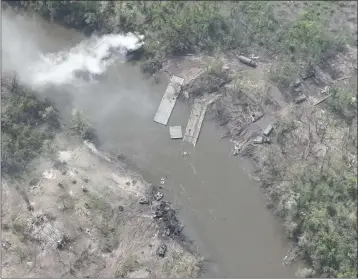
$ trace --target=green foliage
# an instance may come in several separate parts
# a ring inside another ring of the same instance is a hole
[[[246,45],[255,45],[263,46],[267,49],[273,49],[277,47],[278,37],[281,31],[280,23],[275,17],[273,8],[274,4],[270,1],[241,1],[238,3],[233,3],[231,17],[235,19],[231,24],[237,25],[241,23],[237,28],[242,30],[235,30],[241,33],[245,30],[245,35],[239,36],[246,41]],[[235,34],[231,34],[234,38]]]
[[[158,27],[161,32],[160,37],[164,52],[168,54],[179,54],[193,52],[200,50],[213,50],[216,44],[219,44],[223,40],[222,35],[222,27],[218,12],[219,8],[218,4],[214,2],[203,2],[199,4],[195,3],[177,4],[174,2],[166,2],[169,7],[168,11],[162,12],[165,18]]]
[[[307,63],[314,64],[321,63],[327,59],[330,58],[343,48],[344,40],[333,35],[332,33],[328,32],[324,25],[325,24],[325,20],[319,18],[315,15],[313,10],[305,12],[296,20],[288,25],[286,30],[283,33],[280,39],[283,48],[286,53],[293,53],[297,61],[304,61]]]
[[[300,69],[298,68],[297,64],[287,57],[283,57],[283,59],[279,61],[277,65],[269,72],[269,76],[271,80],[275,82],[280,88],[289,88],[292,84],[298,78],[299,78],[300,73]]]
[[[80,136],[81,139],[86,140],[93,141],[95,137],[95,135],[94,130],[90,124],[89,120],[86,118],[82,111],[76,110],[75,110],[72,116],[71,123],[70,121],[69,127],[73,134]]]
[[[276,129],[276,139],[279,144],[283,145],[286,140],[287,135],[295,129],[297,128],[297,124],[293,120],[289,119],[283,119],[282,121],[278,122]]]
[[[301,169],[294,168],[295,175],[291,178],[287,172],[290,168],[290,163],[287,170],[274,160],[281,155],[276,150],[268,163],[274,166],[266,168],[264,175],[271,175],[269,194],[272,202],[278,206],[279,213],[285,220],[288,235],[296,244],[301,255],[313,269],[301,270],[302,274],[310,276],[316,275],[323,277],[354,277],[357,271],[357,172],[355,168],[346,164],[344,157],[341,161],[336,153],[327,153],[327,157]],[[291,141],[288,137],[292,130],[296,128],[295,122],[284,119],[275,128],[276,139],[280,147]],[[282,163],[287,164],[287,161]]]
[[[59,23],[84,31],[89,34],[93,32],[101,33],[116,32],[122,33],[129,32],[138,32],[146,35],[146,43],[144,47],[144,54],[145,64],[142,69],[155,73],[156,69],[160,69],[166,56],[189,53],[199,51],[212,51],[218,48],[227,48],[229,31],[226,21],[220,13],[220,2],[193,2],[157,1],[153,2],[139,1],[108,1],[104,2],[96,1],[12,1],[10,5],[18,5],[36,12]]]
[[[3,174],[12,176],[19,175],[26,170],[28,163],[37,155],[44,151],[45,146],[45,142],[52,139],[56,132],[60,127],[57,111],[55,111],[48,100],[42,101],[37,98],[34,93],[22,86],[17,81],[15,76],[12,80],[8,81],[2,82],[2,107],[1,118],[2,138],[2,160],[1,165]]]
[[[332,87],[329,91],[331,95],[327,100],[327,104],[330,109],[349,123],[351,123],[353,119],[357,117],[357,94],[351,90],[338,87]]]
[[[221,63],[217,63],[215,60],[212,65],[208,67],[207,71],[199,76],[194,82],[195,83],[190,83],[183,88],[189,93],[190,96],[195,97],[201,96],[204,94],[208,94],[212,93],[217,92],[226,84],[231,81],[232,77],[228,73],[226,70],[224,70]]]
[[[316,65],[321,66],[336,54],[344,49],[345,40],[343,36],[339,36],[329,32],[325,26],[328,19],[316,16],[314,10],[308,10],[303,13],[294,21],[286,23],[281,29],[277,38],[275,51],[278,55],[278,59],[275,67],[270,72],[270,78],[281,88],[289,88],[296,79],[304,72]]]
[[[51,20],[65,25],[77,29],[81,29],[90,33],[94,31],[97,28],[103,25],[104,15],[106,14],[101,14],[101,1],[13,1],[14,3],[9,4],[20,6],[38,13],[44,17]]]
[[[316,6],[300,15],[294,22],[288,17],[281,17],[277,15],[278,3],[271,1],[212,2],[208,1],[195,2],[189,1],[74,1],[11,1],[11,5],[19,5],[27,9],[33,10],[59,23],[84,31],[89,34],[93,32],[102,33],[117,32],[121,33],[130,32],[138,32],[146,36],[143,58],[144,62],[142,69],[154,73],[160,69],[166,57],[173,55],[200,52],[213,52],[217,50],[228,50],[239,47],[241,49],[250,47],[251,51],[260,47],[276,55],[279,53],[294,54],[296,61],[303,61],[307,63],[321,62],[339,51],[344,43],[343,38],[338,38],[326,30],[325,25],[329,15],[324,13],[318,15]]]
[[[141,65],[141,67],[142,71],[151,75],[155,74],[156,73],[161,69],[163,64],[164,58],[154,54],[153,55],[149,55],[149,56],[146,60],[145,59]]]
[[[357,180],[353,173],[346,171],[336,171],[332,168],[322,172],[316,167],[310,167],[306,169],[293,181],[291,186],[293,191],[298,194],[294,205],[289,209],[286,217],[288,220],[297,224],[293,232],[293,237],[297,242],[302,253],[318,273],[325,277],[332,277],[355,276],[357,272],[357,214]]]

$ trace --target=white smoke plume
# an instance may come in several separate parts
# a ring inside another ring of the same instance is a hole
[[[86,38],[76,45],[66,44],[66,48],[56,47],[56,42],[51,42],[46,33],[51,32],[50,29],[55,29],[55,32],[59,32],[59,36],[66,38],[67,32],[56,26],[39,19],[24,15],[16,14],[9,10],[3,12],[2,17],[2,71],[14,71],[18,73],[18,77],[24,82],[31,86],[36,87],[49,86],[53,85],[80,84],[83,79],[90,80],[94,76],[99,76],[105,73],[109,66],[118,61],[124,61],[126,54],[139,48],[143,45],[144,36],[137,36],[131,33],[123,35],[119,34],[111,34]],[[56,49],[62,49],[58,52]]]
[[[111,34],[98,37],[93,37],[80,43],[68,51],[48,54],[40,54],[40,60],[32,66],[32,73],[34,73],[32,80],[33,85],[41,86],[49,84],[55,84],[59,85],[73,82],[77,79],[84,78],[90,79],[94,76],[102,75],[110,65],[119,60],[124,61],[126,53],[136,50],[142,46],[144,36],[137,36],[130,33],[125,35]]]

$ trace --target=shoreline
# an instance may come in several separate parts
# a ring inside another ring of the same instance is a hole
[[[348,208],[355,208],[354,197],[344,194],[342,198],[335,190],[334,185],[342,184],[349,193],[354,187],[349,177],[355,173],[351,168],[355,163],[354,158],[355,150],[351,151],[353,128],[332,112],[332,107],[337,110],[337,104],[327,101],[329,105],[321,104],[318,109],[314,104],[324,96],[324,86],[338,90],[329,80],[338,80],[343,77],[334,77],[338,71],[340,75],[349,74],[354,64],[353,53],[345,53],[331,65],[332,75],[316,67],[314,76],[300,77],[297,84],[288,84],[294,75],[287,77],[291,72],[286,75],[278,61],[267,62],[264,56],[255,71],[243,66],[230,56],[214,58],[222,65],[216,65],[217,70],[203,78],[197,77],[198,84],[191,83],[184,89],[200,96],[201,92],[209,92],[216,88],[213,94],[218,94],[223,98],[214,104],[213,113],[220,126],[228,127],[228,132],[225,136],[235,141],[233,151],[235,155],[244,155],[256,163],[261,173],[259,177],[274,213],[282,218],[284,226],[290,238],[300,249],[296,254],[304,254],[313,247],[311,242],[319,244],[328,251],[332,248],[321,242],[324,237],[317,238],[312,230],[303,228],[308,224],[315,227],[309,220],[320,220],[319,209],[310,203],[301,209],[308,214],[310,218],[299,215],[296,207],[301,206],[302,189],[308,189],[314,199],[318,199],[321,208],[328,208],[325,216],[335,223],[337,212],[345,216],[345,227],[333,232],[327,228],[331,235],[344,233],[352,238],[351,232],[354,228],[354,212],[350,212]],[[323,268],[327,263],[319,259],[319,248],[317,244],[312,253],[308,255],[308,260],[313,261],[313,268],[305,271],[305,276],[312,276],[316,271],[328,277],[349,274],[354,271],[340,270],[340,266],[327,271]],[[350,206],[337,208],[320,200],[320,195],[315,192],[317,188],[331,197],[327,189],[331,189],[339,198],[348,199]],[[234,87],[227,86],[223,88],[210,82],[210,76],[219,79],[225,78],[224,67],[239,73]],[[265,127],[274,122],[273,132],[270,137],[272,144],[262,143],[257,144],[250,141],[255,137],[261,137]],[[195,76],[198,70],[185,65],[185,76]],[[339,157],[335,150],[339,150],[345,144],[348,159]],[[268,76],[277,83],[287,84],[280,91],[273,83],[263,80]],[[207,57],[194,57],[193,60],[205,67],[209,64],[204,61]],[[250,119],[253,113],[263,113],[264,117],[255,122]],[[333,186],[321,186],[327,176],[334,182]],[[337,242],[343,254],[351,253],[351,247],[342,247]],[[299,105],[294,100],[302,95],[306,97]],[[338,83],[338,88],[346,90],[344,83]],[[333,139],[333,134],[342,137],[342,141]],[[163,71],[175,74],[165,65]],[[345,64],[341,70],[333,69],[341,64]],[[286,61],[282,61],[282,67],[291,65]],[[186,56],[175,60],[187,61]],[[344,261],[351,262],[351,258],[345,257]],[[309,177],[312,182],[308,183],[305,177]],[[348,175],[342,172],[347,169]],[[169,58],[165,62],[173,62]],[[315,132],[310,128],[315,126]],[[319,165],[319,169],[312,167]],[[336,126],[341,126],[339,130]]]
[[[176,217],[176,212],[162,195],[158,197],[160,189],[144,181],[138,173],[130,167],[123,167],[123,162],[100,150],[89,142],[77,143],[77,139],[68,140],[68,136],[56,136],[55,142],[58,146],[58,157],[54,162],[43,156],[36,158],[32,165],[36,164],[36,169],[30,172],[25,182],[30,179],[26,197],[33,210],[28,211],[24,208],[25,202],[14,202],[20,198],[12,188],[12,182],[3,179],[3,185],[5,202],[3,209],[4,215],[2,219],[6,229],[3,238],[4,245],[3,256],[5,260],[3,272],[3,276],[46,276],[51,274],[79,276],[127,277],[138,276],[142,277],[161,276],[199,277],[202,272],[202,263],[198,254],[182,232],[182,225]],[[21,262],[16,264],[16,250],[20,248],[28,253],[27,262],[31,262],[29,271]],[[87,263],[82,267],[78,265],[78,261],[87,261],[84,253],[96,258],[100,265]],[[44,258],[40,260],[45,254],[54,258],[56,265],[49,264]],[[12,214],[18,212],[13,224],[10,216],[6,213],[9,209]],[[46,229],[52,231],[51,237],[44,234]],[[66,254],[73,254],[68,259],[62,258]],[[60,269],[61,261],[66,267]],[[32,249],[39,250],[33,255]],[[101,180],[104,186],[97,185]],[[58,204],[57,200],[61,198],[62,202]],[[120,241],[116,240],[118,234]],[[51,248],[57,242],[57,246]],[[135,237],[129,236],[134,233]]]
[[[215,102],[208,107],[213,121],[227,131],[223,136],[233,142],[233,150],[231,156],[241,156],[253,166],[253,170],[247,173],[257,180],[267,203],[267,209],[278,218],[284,229],[285,237],[293,246],[283,260],[283,265],[289,265],[298,260],[304,261],[305,265],[297,270],[297,277],[308,277],[318,275],[310,263],[310,258],[304,255],[302,245],[295,232],[297,225],[288,213],[297,202],[300,196],[299,190],[293,191],[286,186],[290,180],[300,180],[312,168],[314,173],[316,169],[309,166],[318,166],[312,159],[318,160],[323,180],[325,175],[331,175],[336,179],[349,180],[349,175],[338,179],[339,173],[349,159],[349,170],[354,175],[354,166],[357,162],[354,158],[355,151],[354,128],[350,127],[340,119],[336,119],[333,112],[324,113],[327,108],[324,103],[319,107],[315,106],[328,98],[326,94],[327,88],[337,86],[346,86],[340,81],[348,78],[351,84],[355,74],[349,75],[354,63],[343,70],[346,76],[333,78],[323,69],[318,69],[316,75],[299,82],[299,92],[308,95],[307,102],[305,98],[302,104],[287,97],[287,90],[279,90],[273,83],[268,80],[259,81],[251,76],[240,75],[240,87],[235,89],[236,84],[229,81],[228,86],[221,87],[213,94],[216,98]],[[318,132],[314,135],[308,126],[307,130],[301,125],[313,120],[317,128],[319,121],[328,121],[338,123],[344,128],[327,133],[342,135],[347,127],[350,139],[345,141],[348,157],[338,158],[336,151],[343,142],[337,141],[325,142],[328,151],[311,156],[315,152],[319,152],[322,147],[322,142],[307,150],[308,139],[312,137],[316,143],[318,137],[323,137]],[[216,64],[217,58],[211,57],[212,61],[202,68],[204,73],[209,72],[212,67],[215,75],[219,72],[236,71],[242,73],[259,72],[258,77],[263,77],[260,72],[261,62],[257,68],[253,68],[242,65],[237,60],[233,59],[229,67],[227,63],[230,58],[223,58]],[[202,78],[198,76],[184,86],[185,99],[192,103],[197,98],[202,98],[208,94],[195,96],[197,88],[205,92],[208,85],[206,79],[210,79],[212,73]],[[293,140],[302,139],[296,145],[297,153],[292,151],[285,155],[282,150],[283,143],[279,140],[284,132],[292,135],[286,145],[294,145]],[[180,70],[176,65],[170,72],[171,63],[176,62],[180,59],[176,59],[168,62],[169,67],[162,72],[182,77],[192,70],[185,68]],[[245,112],[231,111],[230,102],[246,102],[253,107]],[[303,151],[303,167],[299,167],[295,161],[296,154],[302,155]],[[327,157],[337,160],[333,165],[324,165]],[[263,115],[253,121],[250,116],[251,111]],[[254,142],[259,137],[269,140],[268,144],[263,141],[260,145]],[[189,60],[193,60],[200,64],[203,58],[189,56]],[[284,178],[287,167],[297,168],[291,173],[287,173],[288,177]],[[241,99],[232,97],[235,92],[241,92]],[[240,124],[233,123],[232,119],[240,119]],[[264,133],[270,125],[272,127],[266,136]],[[180,61],[185,65],[187,56]],[[318,83],[312,85],[310,78]],[[201,71],[194,66],[193,71]],[[274,159],[276,153],[280,159]],[[357,214],[351,213],[353,219]],[[313,90],[320,93],[312,94]],[[258,82],[255,88],[253,82]],[[194,95],[189,94],[191,89]],[[332,81],[327,84],[327,79]],[[210,61],[210,57],[205,59]],[[284,189],[280,188],[284,185]]]
[[[58,123],[59,129],[46,140],[46,149],[37,150],[28,157],[15,157],[15,161],[21,158],[24,169],[20,176],[14,177],[10,171],[15,164],[9,156],[4,158],[8,167],[2,177],[2,259],[4,259],[2,273],[4,277],[46,277],[50,276],[91,277],[196,277],[201,275],[203,261],[193,245],[182,232],[183,226],[177,217],[177,212],[165,198],[160,188],[147,182],[133,165],[120,158],[114,156],[81,137],[89,135],[73,129],[77,126],[68,126],[64,123]],[[34,92],[28,91],[14,80],[4,78],[2,82],[2,113],[12,113],[15,105],[20,101],[25,108],[22,112],[30,121],[34,140],[41,141],[39,128],[52,123],[56,118],[56,106],[50,101],[43,102],[37,99]],[[26,146],[18,152],[29,153],[33,146],[17,139]],[[3,128],[7,131],[12,128],[11,121],[17,121],[10,117]],[[92,136],[96,133],[85,125]],[[7,144],[6,153],[10,150]],[[36,108],[31,107],[35,102]]]

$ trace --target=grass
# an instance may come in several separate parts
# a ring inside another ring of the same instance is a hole
[[[117,278],[124,278],[130,273],[136,271],[140,266],[139,262],[138,261],[138,257],[133,255],[129,256],[128,256],[124,262],[119,265],[116,271],[115,276]]]
[[[26,220],[23,218],[19,216],[13,219],[12,225],[12,229],[15,233],[22,234],[26,231],[27,227]]]
[[[171,278],[181,278],[189,275],[194,278],[198,275],[199,265],[200,264],[198,260],[193,256],[186,253],[181,252],[174,250],[170,253],[170,254],[165,261],[163,265],[163,271],[165,275]]]
[[[71,212],[72,211],[74,210],[75,206],[75,200],[72,196],[67,193],[64,193],[58,196],[58,204],[62,207],[62,211],[66,212],[67,211]]]
[[[100,229],[101,235],[102,233],[101,244],[101,251],[104,253],[109,253],[116,249],[118,247],[119,243],[119,239],[118,237],[116,228],[114,226],[107,224],[109,223],[104,223],[102,227]]]
[[[105,200],[101,197],[96,195],[88,194],[87,197],[87,203],[89,208],[93,210],[98,211],[106,220],[111,218],[113,215],[113,210],[110,204]]]
[[[119,225],[119,220],[113,220],[114,213],[112,208],[110,204],[103,198],[99,196],[92,194],[86,194],[87,198],[86,200],[88,208],[96,213],[96,218],[95,225],[101,235],[100,242],[101,251],[104,253],[110,253],[118,247],[119,243],[119,239],[117,229]]]
[[[327,104],[329,109],[349,124],[351,124],[353,120],[357,117],[357,93],[355,89],[349,88],[345,88],[337,86],[333,86],[329,92],[331,95],[327,100]]]

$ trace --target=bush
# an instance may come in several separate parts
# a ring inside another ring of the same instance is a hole
[[[308,167],[293,181],[291,186],[293,191],[299,195],[295,202],[288,212],[286,217],[288,221],[293,222],[297,225],[293,232],[293,236],[305,258],[311,263],[317,273],[325,277],[355,277],[357,273],[357,214],[357,183],[356,174],[348,171],[329,169],[321,172],[318,167]]]
[[[208,94],[212,93],[217,92],[226,84],[230,82],[232,78],[227,71],[223,68],[223,64],[218,60],[213,60],[209,65],[206,72],[202,74],[196,79],[191,83],[187,84],[183,89],[189,93],[189,96],[193,97],[193,98],[201,96],[204,94]]]
[[[316,16],[313,11],[306,11],[296,20],[288,25],[286,30],[280,38],[283,52],[289,54],[293,54],[297,61],[303,61],[307,64],[320,64],[326,60],[333,57],[337,52],[343,50],[344,42],[343,38],[338,38],[327,30],[324,25],[325,21]]]
[[[147,60],[143,69],[154,72],[161,67],[165,57],[172,55],[190,53],[198,51],[212,51],[219,47],[226,48],[229,31],[224,19],[220,14],[220,4],[216,2],[171,2],[161,1],[155,2],[137,1],[133,2],[121,1],[92,2],[87,1],[9,1],[9,4],[37,12],[43,16],[63,25],[72,27],[90,34],[94,32],[100,33],[119,32],[117,33],[140,32],[146,36],[145,52],[143,56]]]
[[[282,60],[279,60],[279,62],[272,69],[269,73],[269,76],[272,81],[277,84],[279,88],[288,88],[292,85],[294,81],[298,79],[300,75],[300,70],[296,63],[292,61],[287,57],[282,57]]]
[[[232,2],[214,2],[204,1],[200,2],[162,1],[153,2],[139,1],[7,1],[12,5],[21,6],[39,13],[45,17],[64,25],[72,27],[90,34],[94,32],[102,33],[119,32],[117,33],[136,32],[144,34],[146,38],[144,60],[147,60],[142,69],[154,72],[160,68],[165,58],[174,55],[201,52],[207,52],[211,53],[218,49],[224,51],[239,47],[241,49],[250,47],[250,51],[260,47],[277,55],[279,53],[294,54],[296,61],[308,63],[319,63],[330,57],[343,47],[345,40],[332,35],[325,27],[328,16],[318,16],[314,9],[309,10],[301,14],[296,21],[291,22],[289,18],[279,18],[275,12],[278,5],[270,1],[254,2],[250,1]]]
[[[295,21],[287,23],[283,26],[276,43],[279,46],[275,49],[278,56],[277,64],[270,73],[270,78],[281,88],[289,88],[296,79],[302,74],[316,65],[321,66],[328,62],[327,61],[338,53],[344,50],[345,40],[343,37],[339,37],[330,32],[325,28],[326,20],[316,16],[313,10],[309,11],[305,11]]]
[[[271,1],[243,1],[238,3],[236,2],[233,3],[233,10],[230,16],[235,19],[232,24],[237,26],[239,24],[241,31],[237,30],[235,31],[240,33],[245,29],[245,35],[238,36],[246,41],[246,45],[262,46],[266,49],[272,50],[277,48],[278,37],[281,31],[280,22],[276,19]],[[238,35],[232,34],[233,39]],[[238,45],[242,47],[242,43]]]
[[[357,102],[356,93],[351,90],[337,87],[332,87],[329,92],[331,95],[327,100],[327,104],[330,110],[331,110],[343,119],[349,123],[353,122],[353,119],[357,117]]]
[[[279,122],[278,123],[276,127],[276,141],[281,145],[285,145],[286,139],[286,138],[291,132],[297,128],[297,124],[294,120],[290,119],[285,119],[285,118]]]
[[[72,118],[70,123],[69,126],[70,131],[74,134],[80,137],[81,139],[91,141],[93,142],[95,138],[95,134],[94,130],[90,124],[89,120],[86,118],[82,111],[76,110],[72,113]]]
[[[2,142],[2,159],[1,166],[4,175],[19,175],[27,169],[27,164],[39,154],[45,150],[45,142],[52,139],[55,135],[56,131],[60,129],[60,124],[58,120],[58,112],[53,108],[48,100],[41,101],[36,97],[34,93],[18,83],[15,76],[14,78],[2,82],[2,110],[1,114]]]

